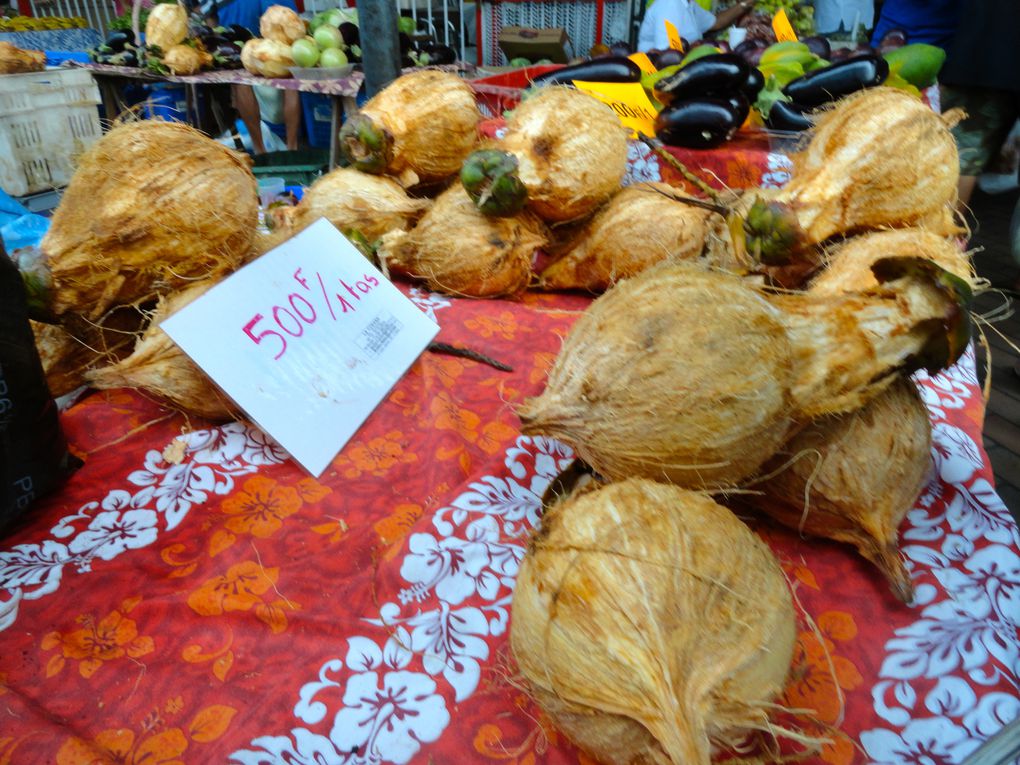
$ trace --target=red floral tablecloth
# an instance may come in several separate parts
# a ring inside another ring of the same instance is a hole
[[[439,340],[477,348],[515,367],[509,374],[463,359],[425,353],[320,478],[310,478],[259,430],[239,423],[214,428],[170,413],[148,398],[125,390],[91,394],[66,411],[62,419],[73,450],[86,461],[63,490],[39,503],[30,522],[0,544],[0,763],[344,763],[496,763],[520,765],[586,762],[517,687],[507,641],[512,587],[529,535],[540,522],[540,496],[572,455],[562,444],[520,436],[513,406],[539,391],[563,337],[588,301],[582,297],[529,295],[519,301],[458,301],[410,289],[413,299],[442,325]],[[971,352],[958,365],[935,378],[917,378],[933,422],[932,479],[901,529],[901,544],[918,592],[912,608],[898,603],[875,570],[843,545],[806,539],[762,521],[755,526],[775,550],[816,630],[803,623],[786,705],[816,710],[807,730],[832,739],[810,763],[956,764],[1020,712],[1020,532],[996,493],[980,437],[984,408]],[[781,184],[786,158],[749,145],[740,157],[712,157],[722,180]],[[656,158],[634,154],[631,177],[664,177]]]

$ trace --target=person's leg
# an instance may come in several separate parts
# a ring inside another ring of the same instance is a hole
[[[941,105],[944,113],[956,107],[966,111],[966,117],[951,129],[959,151],[960,171],[958,209],[962,211],[967,208],[977,181],[977,177],[997,154],[1015,120],[1015,96],[1007,92],[989,89],[949,86],[942,85],[940,89]]]
[[[288,150],[297,150],[299,147],[299,132],[300,134],[302,116],[300,98],[300,92],[296,90],[284,90],[284,113],[286,133],[286,141]]]
[[[250,86],[234,84],[232,90],[234,105],[251,138],[254,154],[262,154],[266,152],[262,137],[260,111],[254,92]]]

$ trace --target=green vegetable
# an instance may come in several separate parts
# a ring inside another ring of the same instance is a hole
[[[509,66],[514,67],[523,67],[530,66],[531,62],[529,59],[521,57],[515,57],[509,61]]]
[[[946,57],[945,51],[935,46],[922,43],[913,43],[887,52],[884,57],[889,64],[891,75],[896,75],[917,88],[926,88],[934,83]]]
[[[518,174],[518,162],[516,157],[510,153],[492,149],[474,151],[465,161],[460,172],[460,180],[466,191],[479,210],[486,215],[504,217],[515,214],[523,208],[527,200],[527,190]]]
[[[760,59],[759,68],[776,64],[795,63],[803,67],[812,63],[817,58],[804,43],[788,41],[776,43],[765,50]]]
[[[706,44],[693,47],[686,55],[679,66],[682,67],[690,63],[706,56],[716,54],[722,52],[718,47]]]

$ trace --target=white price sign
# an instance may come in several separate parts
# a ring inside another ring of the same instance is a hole
[[[316,477],[322,472],[438,332],[440,328],[399,291],[330,223],[322,218],[302,232],[224,280],[161,324],[161,328],[265,431]]]

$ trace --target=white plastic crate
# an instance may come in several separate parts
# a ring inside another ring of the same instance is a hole
[[[498,43],[499,34],[504,27],[515,26],[535,28],[565,28],[573,48],[567,52],[575,56],[585,56],[593,45],[600,42],[627,41],[632,17],[632,6],[630,0],[494,0],[478,4],[478,45],[479,65],[498,65],[507,63]]]
[[[73,173],[74,160],[101,136],[101,125],[97,108],[100,101],[91,73],[85,70],[60,69],[41,72],[0,76],[0,188],[12,196],[21,196],[67,185]]]

